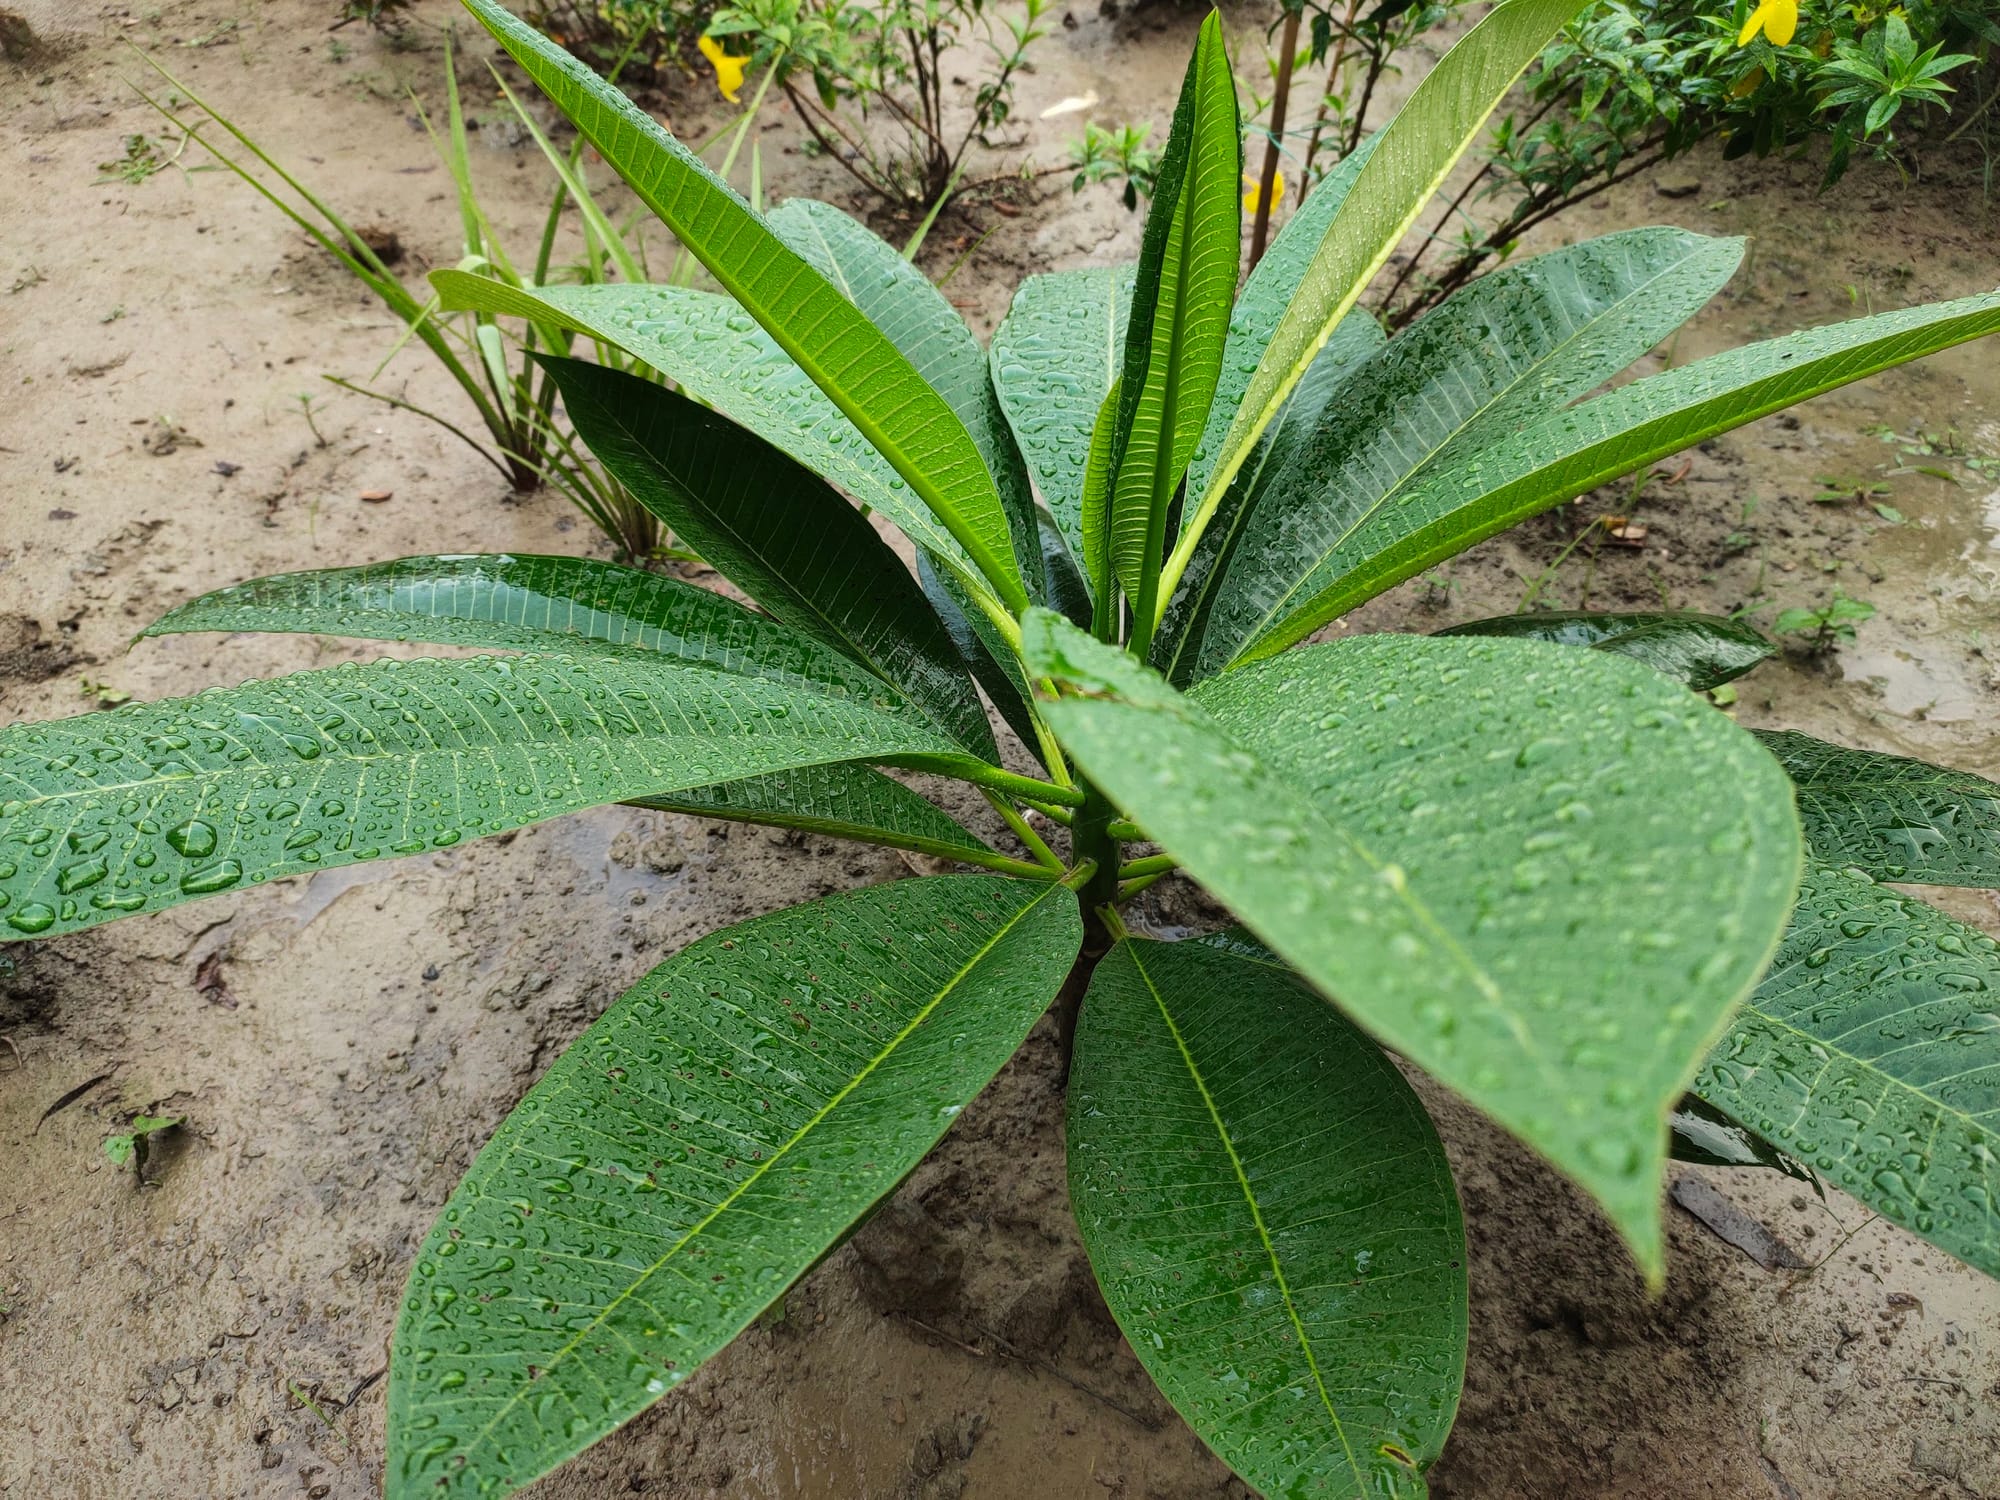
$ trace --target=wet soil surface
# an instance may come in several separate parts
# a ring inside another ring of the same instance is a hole
[[[398,864],[331,871],[9,953],[0,980],[0,1490],[0,1494],[363,1497],[379,1485],[386,1346],[414,1247],[479,1144],[559,1051],[652,963],[717,925],[905,871],[893,853],[616,808]],[[397,330],[286,223],[194,152],[141,182],[116,179],[130,134],[166,135],[129,84],[149,76],[133,42],[243,123],[357,220],[394,231],[411,275],[459,256],[450,187],[405,90],[437,108],[446,5],[427,0],[405,47],[329,25],[331,5],[27,6],[52,44],[27,67],[0,64],[0,141],[11,187],[0,199],[0,374],[0,720],[84,711],[100,686],[146,698],[383,652],[383,647],[299,637],[173,637],[126,651],[134,630],[190,595],[253,574],[441,550],[607,551],[554,495],[521,497],[440,429],[325,386],[321,372],[367,377]],[[1474,1330],[1462,1416],[1433,1488],[1454,1499],[2000,1496],[2000,1297],[1981,1279],[1845,1200],[1754,1173],[1698,1174],[1811,1268],[1769,1272],[1676,1210],[1668,1288],[1654,1301],[1593,1211],[1518,1146],[1432,1089],[1470,1222]],[[1054,1042],[1040,1031],[880,1216],[708,1369],[535,1493],[812,1500],[858,1497],[1197,1497],[1246,1495],[1155,1394],[1095,1294],[1066,1203]],[[1823,602],[1837,585],[1880,611],[1833,656],[1795,651],[1742,684],[1738,717],[2000,774],[1989,641],[2000,512],[2000,357],[1974,346],[1773,418],[1523,527],[1362,611],[1345,629],[1427,629],[1523,604],[1777,609]],[[1914,187],[1872,168],[1817,198],[1811,168],[1698,160],[1662,195],[1644,179],[1574,215],[1534,248],[1646,221],[1755,236],[1752,264],[1650,369],[1776,331],[1994,285],[2000,258],[1976,160],[1934,159]],[[1034,121],[1055,100],[1096,89],[1104,122],[1165,113],[1194,13],[1076,8],[1021,91],[1022,150],[1057,161],[1078,117]],[[1059,175],[1017,214],[946,215],[925,252],[934,275],[971,249],[949,290],[986,333],[1023,273],[1130,257],[1139,226],[1106,189],[1073,200]],[[481,46],[459,59],[480,120],[474,163],[503,229],[531,237],[546,204],[539,159],[493,105]],[[782,112],[762,134],[766,188],[851,202],[830,167],[797,156]],[[101,1142],[135,1109],[187,1116],[137,1177],[107,1164]],[[380,378],[396,394],[454,412],[455,391],[407,354]],[[720,120],[693,83],[649,101],[689,135]],[[1214,919],[1189,891],[1162,885],[1146,916],[1164,930]],[[1643,548],[1572,541],[1610,513],[1646,527]],[[2000,930],[1989,896],[1942,895],[1955,915]]]

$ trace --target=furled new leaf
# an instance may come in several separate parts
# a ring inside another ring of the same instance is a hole
[[[565,411],[600,463],[706,560],[780,620],[864,663],[920,704],[959,742],[990,760],[997,754],[984,711],[943,627],[908,570],[865,518],[823,480],[770,446],[684,396],[625,372],[581,360],[544,359],[562,394]]]
[[[1517,431],[1488,430],[1482,443],[1458,445],[1448,463],[1433,464],[1419,483],[1402,491],[1394,507],[1379,507],[1336,535],[1330,551],[1315,550],[1316,564],[1257,610],[1266,621],[1241,650],[1244,657],[1269,656],[1392,586],[1543,510],[1685,448],[1825,391],[2000,329],[2000,292],[1857,319],[1776,338],[1647,377],[1577,406],[1545,415]]]
[[[1120,370],[1133,275],[1130,267],[1101,267],[1031,276],[1015,292],[1006,316],[995,333],[990,358],[994,386],[1018,446],[1028,462],[1034,483],[1075,557],[1087,553],[1081,522],[1085,456],[1097,414]]]
[[[962,546],[1005,604],[1017,610],[1027,603],[1003,505],[972,438],[944,398],[928,385],[884,333],[770,230],[728,186],[621,92],[493,0],[463,0],[469,9],[722,286],[840,408]]]
[[[1201,676],[1219,670],[1306,596],[1324,559],[1375,516],[1398,514],[1434,471],[1599,386],[1676,330],[1725,283],[1741,257],[1741,241],[1710,239],[1674,228],[1646,228],[1609,235],[1506,266],[1463,289],[1374,353],[1341,384],[1339,401],[1325,405],[1310,435],[1297,444],[1235,527],[1241,534],[1214,592],[1199,657]]]
[[[1631,657],[1697,691],[1706,691],[1742,676],[1778,650],[1757,628],[1740,619],[1686,612],[1569,612],[1549,611],[1489,618],[1460,624],[1435,632],[1442,636],[1480,635],[1527,639],[1612,652]]]
[[[1423,78],[1394,119],[1378,134],[1372,154],[1327,227],[1240,402],[1201,495],[1188,497],[1203,515],[1212,510],[1319,351],[1475,139],[1494,108],[1558,29],[1582,8],[1582,0],[1504,0],[1470,29]]]
[[[1789,785],[1769,755],[1724,716],[1640,665],[1611,655],[1516,641],[1375,636],[1309,648],[1208,680],[1188,696],[1041,611],[1025,631],[1032,671],[1079,689],[1043,711],[1082,769],[1184,868],[1358,1023],[1518,1134],[1601,1199],[1651,1276],[1661,1271],[1660,1193],[1668,1111],[1778,941],[1796,884],[1801,851]]]
[[[436,1494],[501,1495],[534,1480],[645,1408],[735,1337],[912,1169],[1018,1046],[1059,987],[1081,943],[1078,904],[1066,887],[959,875],[900,882],[827,898],[711,934],[655,969],[586,1032],[529,1092],[473,1163],[418,1253],[392,1350],[386,1488],[393,1500]]]
[[[1459,1398],[1467,1336],[1466,1252],[1459,1207],[1442,1144],[1414,1092],[1383,1053],[1286,971],[1200,944],[1124,940],[1097,967],[1079,1021],[1067,1108],[1071,1201],[1106,1302],[1150,1375],[1203,1440],[1263,1495],[1364,1499],[1423,1494],[1420,1472],[1439,1456]]]
[[[637,654],[621,657],[518,657],[353,664],[76,718],[0,728],[0,939],[53,935],[274,878],[393,855],[420,853],[591,806],[799,766],[865,758],[975,776],[992,775],[884,684],[871,702]]]
[[[1217,11],[1205,19],[1185,79],[1146,223],[1121,372],[1121,390],[1108,509],[1108,550],[1113,572],[1133,606],[1141,650],[1152,633],[1169,511],[1203,429],[1220,374],[1240,255],[1241,143],[1234,86]]]
[[[1773,964],[1695,1081],[1696,1093],[1885,1216],[1987,1274],[2000,1278],[2000,965],[2000,943],[1921,902],[1873,884],[1864,875],[1816,864],[1809,868],[1792,927]]]
[[[2000,888],[2000,785],[1976,775],[1906,758],[1838,746],[1793,731],[1755,731],[1794,781],[1808,848],[1816,859],[1831,866],[1859,868],[1875,879],[1936,885]]]

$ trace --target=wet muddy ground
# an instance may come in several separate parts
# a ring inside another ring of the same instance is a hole
[[[330,871],[9,953],[0,968],[0,1173],[0,1494],[363,1497],[379,1483],[385,1349],[413,1248],[480,1142],[561,1047],[661,956],[722,923],[904,872],[893,853],[619,808],[396,864]],[[30,67],[0,64],[0,375],[0,721],[83,711],[100,685],[144,698],[379,653],[383,647],[307,638],[174,637],[126,650],[135,629],[192,594],[253,574],[435,551],[604,549],[556,496],[519,498],[446,433],[323,385],[321,372],[366,376],[396,336],[389,320],[241,187],[184,159],[139,183],[104,172],[134,132],[163,133],[132,90],[145,50],[256,132],[359,221],[394,229],[415,271],[458,258],[455,209],[405,88],[437,106],[447,4],[424,3],[407,49],[327,26],[332,5],[45,6],[71,33]],[[1769,1272],[1676,1210],[1669,1287],[1655,1302],[1593,1212],[1522,1149],[1432,1091],[1468,1211],[1474,1328],[1462,1418],[1433,1485],[1451,1498],[2000,1497],[2000,1299],[1989,1284],[1845,1200],[1751,1173],[1697,1174],[1812,1267]],[[861,1497],[1189,1497],[1245,1494],[1155,1395],[1094,1294],[1065,1200],[1053,1043],[1039,1033],[879,1218],[710,1368],[536,1493],[809,1500]],[[2000,520],[2000,356],[1975,345],[1763,422],[1499,539],[1361,612],[1345,629],[1420,629],[1543,602],[1780,610],[1844,591],[1878,606],[1851,648],[1776,661],[1741,685],[1738,717],[2000,774],[1990,639]],[[1646,221],[1756,237],[1746,271],[1651,367],[1815,322],[1993,286],[2000,260],[1978,160],[1942,157],[1912,186],[1871,167],[1821,199],[1813,165],[1694,163],[1580,209],[1535,248]],[[1075,8],[1022,88],[1023,148],[1054,161],[1076,119],[1031,123],[1049,102],[1096,89],[1103,121],[1165,114],[1195,15]],[[946,216],[926,251],[934,274],[979,242],[949,289],[985,333],[1024,273],[1130,257],[1139,226],[1106,188],[1073,200],[1059,177],[1019,215]],[[545,204],[541,164],[478,86],[475,165],[503,227],[531,236]],[[134,1109],[188,1116],[137,1182],[106,1164],[100,1143]],[[829,168],[786,153],[793,126],[780,114],[763,134],[767,188],[849,199]],[[398,393],[449,408],[454,392],[408,356],[384,377]],[[1645,525],[1643,548],[1568,544],[1605,513]],[[653,102],[689,134],[720,118],[693,84]],[[1210,920],[1188,892],[1163,885],[1149,915],[1164,928]],[[2000,931],[1990,897],[1944,895],[1955,915]],[[486,50],[467,47],[460,74],[478,84]]]

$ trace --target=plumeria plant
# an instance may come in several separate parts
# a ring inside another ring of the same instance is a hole
[[[616,90],[490,0],[466,3],[722,287],[542,285],[457,268],[433,274],[441,301],[612,344],[659,376],[543,354],[572,419],[599,459],[755,606],[668,578],[572,557],[431,556],[258,580],[187,602],[150,632],[277,630],[470,645],[507,655],[358,664],[0,732],[0,926],[44,938],[268,880],[441,847],[611,801],[867,839],[968,867],[835,895],[715,932],[657,966],[574,1042],[487,1142],[416,1255],[390,1356],[387,1491],[500,1495],[535,1480],[670,1391],[774,1302],[896,1187],[1051,1008],[1066,1033],[1070,1196],[1105,1299],[1139,1359],[1202,1440],[1267,1495],[1416,1496],[1452,1425],[1468,1341],[1465,1229],[1444,1150],[1404,1066],[1462,1097],[1597,1199],[1650,1284],[1663,1277],[1662,1185],[1674,1117],[1708,1159],[1796,1159],[1949,1253],[2000,1274],[1997,944],[1878,881],[2000,886],[2000,787],[1967,774],[1738,726],[1700,696],[1772,651],[1741,623],[1690,615],[1536,615],[1302,645],[1357,605],[1514,523],[1645,464],[1842,383],[2000,329],[2000,293],[1881,314],[1734,350],[1593,395],[1701,307],[1738,265],[1740,242],[1643,228],[1568,247],[1481,278],[1391,340],[1355,304],[1498,102],[1579,0],[1502,0],[1426,77],[1397,116],[1309,195],[1242,287],[1239,106],[1218,18],[1205,21],[1173,118],[1136,265],[1030,278],[986,350],[916,268],[841,212],[799,200],[761,217]],[[1132,899],[1170,872],[1201,883],[1241,924],[1176,943],[1148,938]],[[1009,833],[989,840],[949,815],[911,774],[977,788]],[[900,530],[919,560],[913,574],[859,507]],[[999,744],[980,687],[1019,742]]]

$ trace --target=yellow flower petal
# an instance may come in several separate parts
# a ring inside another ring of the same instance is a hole
[[[712,36],[704,35],[697,40],[698,51],[710,62],[716,74],[718,90],[726,102],[737,103],[749,57],[732,57],[725,53],[719,43]]]
[[[1790,44],[1797,30],[1798,18],[1798,8],[1795,0],[1770,0],[1769,9],[1770,13],[1765,25],[1765,34],[1774,45],[1782,47]]]
[[[1259,179],[1246,174],[1243,179],[1247,189],[1243,196],[1242,202],[1244,213],[1254,215],[1258,210],[1261,184]],[[1285,182],[1281,171],[1275,174],[1273,189],[1272,204],[1273,209],[1282,202],[1285,192]]]
[[[1738,44],[1739,48],[1748,46],[1762,29],[1774,0],[1761,0],[1746,20],[1739,34]]]

